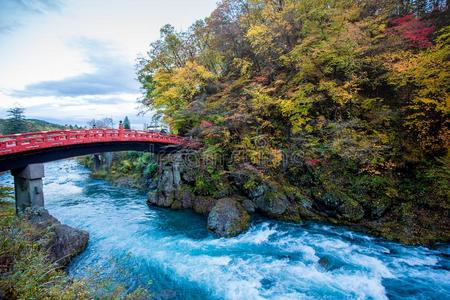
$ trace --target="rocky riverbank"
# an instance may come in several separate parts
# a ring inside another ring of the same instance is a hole
[[[237,235],[246,230],[255,215],[261,215],[274,219],[295,222],[314,220],[349,226],[353,229],[370,233],[374,235],[408,244],[419,245],[431,245],[438,242],[446,242],[450,240],[450,229],[448,210],[440,209],[445,203],[427,201],[422,206],[398,198],[394,191],[390,193],[388,184],[382,180],[378,189],[370,182],[365,183],[361,177],[355,177],[356,184],[349,186],[347,182],[348,174],[338,174],[338,167],[326,165],[327,162],[305,161],[299,163],[301,168],[297,167],[300,179],[295,186],[286,178],[287,174],[281,173],[277,176],[266,177],[257,169],[247,164],[220,174],[220,180],[215,180],[215,174],[203,175],[199,164],[192,164],[192,156],[186,157],[186,153],[177,153],[165,156],[154,156],[136,153],[113,153],[111,164],[102,163],[95,169],[91,159],[85,158],[82,162],[93,170],[93,176],[107,179],[119,186],[128,187],[137,187],[148,192],[148,204],[171,209],[191,209],[207,218],[209,229],[221,236],[228,237]],[[151,165],[153,172],[145,172]],[[431,198],[437,196],[430,193]]]
[[[205,215],[208,220],[208,228],[221,236],[227,237],[236,235],[247,229],[253,216],[258,213],[270,218],[287,221],[300,222],[306,220],[316,220],[349,226],[356,230],[366,231],[378,236],[408,244],[425,244],[430,245],[436,242],[450,240],[448,218],[441,218],[442,212],[431,209],[404,207],[408,204],[394,204],[384,198],[378,199],[378,202],[370,199],[353,199],[341,198],[334,191],[318,190],[308,194],[306,189],[300,189],[291,185],[263,179],[257,175],[257,171],[248,168],[227,173],[217,195],[203,195],[196,190],[195,173],[195,168],[187,167],[181,154],[173,154],[160,162],[160,171],[155,175],[154,184],[149,187],[148,204],[173,209],[192,209],[196,212]]]
[[[69,279],[64,270],[72,259],[86,248],[90,235],[85,231],[62,224],[45,209],[29,210],[19,217],[15,216],[15,211],[12,203],[0,201],[0,226],[1,240],[0,263],[0,299],[88,299],[90,293],[83,280],[75,280]]]
[[[29,210],[24,214],[23,219],[35,228],[37,234],[36,238],[39,244],[47,253],[47,257],[50,263],[53,263],[63,267],[67,266],[73,258],[79,254],[86,248],[89,238],[89,233],[83,230],[77,229],[61,223],[45,209],[38,209],[36,210]]]

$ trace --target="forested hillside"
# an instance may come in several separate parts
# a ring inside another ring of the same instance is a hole
[[[40,120],[34,119],[26,119],[25,121],[27,130],[31,132],[38,131],[42,131],[53,130],[62,129],[65,127],[64,126]],[[9,130],[8,129],[7,131],[8,121],[4,119],[0,119],[0,134],[9,134]]]
[[[0,134],[3,135],[20,133],[25,132],[29,132],[44,131],[60,129],[66,128],[64,126],[40,120],[34,119],[27,119],[24,113],[25,109],[20,107],[14,107],[7,110],[8,119],[0,119]]]
[[[409,0],[324,0],[312,1],[290,0],[223,0],[209,17],[194,24],[185,32],[178,32],[168,24],[162,28],[160,39],[151,44],[148,56],[140,59],[138,69],[139,79],[145,92],[142,102],[147,106],[157,109],[176,133],[195,136],[202,141],[201,161],[216,162],[196,164],[193,180],[184,180],[184,186],[198,199],[208,199],[208,203],[224,196],[241,195],[255,202],[256,210],[277,218],[291,220],[317,219],[362,226],[382,236],[411,243],[449,240],[450,178],[449,135],[450,89],[450,31],[447,1]],[[283,202],[287,208],[276,211],[272,208]]]

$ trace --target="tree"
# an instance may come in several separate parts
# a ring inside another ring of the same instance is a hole
[[[131,129],[131,127],[130,122],[128,117],[126,116],[123,123],[124,127],[124,129]]]
[[[8,115],[8,119],[6,121],[4,131],[5,134],[13,134],[17,133],[26,132],[28,128],[27,129],[27,124],[25,120],[24,109],[24,108],[19,107],[16,107],[12,108],[7,111]]]
[[[88,126],[92,128],[112,128],[114,127],[114,123],[112,118],[104,118],[99,120],[93,119],[92,120],[88,122]]]

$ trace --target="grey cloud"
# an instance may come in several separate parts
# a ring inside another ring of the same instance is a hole
[[[59,11],[63,5],[61,1],[57,0],[8,0],[0,0],[0,34],[6,34],[11,32],[23,24],[28,16],[38,14],[43,14],[52,11]]]
[[[87,53],[89,63],[94,66],[96,70],[92,73],[79,75],[60,80],[52,81],[44,81],[26,86],[24,90],[12,92],[12,96],[20,97],[43,96],[74,96],[97,95],[103,95],[123,93],[139,93],[139,85],[135,79],[134,68],[133,64],[125,61],[110,48],[107,45],[94,40],[85,39],[81,39],[74,43]]]
[[[14,1],[10,1],[13,2],[24,11],[28,11],[34,13],[44,13],[51,10],[58,10],[62,7],[62,2],[57,0],[18,0]]]

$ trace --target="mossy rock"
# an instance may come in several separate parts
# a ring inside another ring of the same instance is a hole
[[[387,197],[378,197],[376,198],[372,198],[365,201],[362,204],[368,213],[370,219],[375,220],[380,219],[386,212],[392,204],[392,199],[391,199]]]
[[[342,217],[350,221],[356,222],[357,221],[361,220],[364,216],[364,211],[362,207],[357,201],[353,200],[349,199],[351,200],[344,201],[339,207],[339,212]]]
[[[239,202],[232,198],[222,198],[217,201],[208,216],[208,229],[213,231],[217,234],[222,237],[230,237],[235,236],[245,230],[249,227],[250,219],[249,215]]]
[[[210,197],[204,196],[199,196],[194,199],[193,200],[193,208],[196,213],[203,214],[205,215],[209,213],[213,207],[216,201],[215,199]]]
[[[318,199],[319,209],[323,210],[327,215],[334,218],[343,219],[354,222],[362,219],[365,213],[363,207],[355,200],[351,198],[346,194],[338,192],[334,193],[327,192],[323,196]]]

